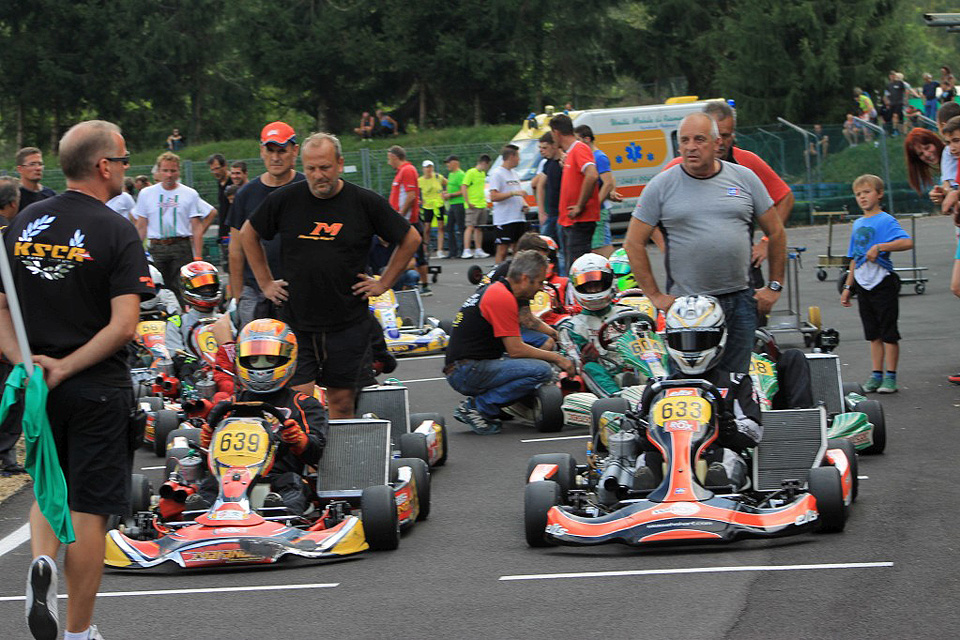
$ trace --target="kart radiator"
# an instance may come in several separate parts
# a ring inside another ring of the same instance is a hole
[[[394,444],[398,444],[400,435],[409,432],[409,413],[408,388],[400,385],[381,385],[363,388],[359,395],[356,412],[358,416],[370,413],[374,414],[377,418],[388,421],[391,425],[390,437]]]
[[[810,368],[813,398],[816,403],[823,403],[829,415],[844,412],[839,356],[831,354],[806,353],[806,357]]]
[[[755,488],[764,491],[780,490],[783,480],[797,480],[806,484],[810,468],[819,466],[826,449],[826,414],[823,407],[813,409],[799,409],[767,411],[763,412],[763,435],[761,443],[754,451],[753,483]]]
[[[425,313],[419,291],[415,289],[395,291],[395,295],[397,302],[397,316],[402,318],[402,325],[401,330],[423,328],[425,321]]]
[[[359,497],[365,487],[387,484],[389,477],[389,460],[391,456],[390,436],[390,424],[385,420],[361,419],[330,420],[327,441],[318,471],[317,494],[321,498],[344,497]]]

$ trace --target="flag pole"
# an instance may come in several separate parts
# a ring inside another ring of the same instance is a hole
[[[33,373],[34,365],[32,361],[32,355],[28,341],[25,326],[23,320],[17,292],[5,244],[0,249],[0,275],[7,300],[16,337],[28,379]]]

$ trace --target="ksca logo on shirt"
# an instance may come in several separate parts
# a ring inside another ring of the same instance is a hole
[[[49,228],[56,218],[55,216],[43,216],[27,224],[15,243],[14,254],[29,272],[48,280],[62,279],[79,264],[93,259],[84,247],[85,235],[77,228],[66,244],[35,242],[36,237]]]
[[[343,227],[343,223],[334,223],[330,224],[322,222],[316,222],[314,228],[307,234],[302,234],[297,237],[302,239],[321,240],[333,240],[339,233]]]

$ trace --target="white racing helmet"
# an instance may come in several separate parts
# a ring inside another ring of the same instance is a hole
[[[154,285],[155,294],[158,294],[164,283],[163,277],[160,271],[152,264],[148,263],[149,273]],[[160,304],[160,300],[158,295],[156,295],[146,300],[140,301],[140,307],[141,311],[151,311],[157,308]]]
[[[666,325],[665,330],[668,353],[673,361],[685,375],[699,375],[709,370],[718,363],[722,355],[726,340],[725,319],[723,311],[715,297],[701,295],[678,297],[666,314]]]
[[[615,292],[613,286],[614,274],[607,259],[597,254],[588,253],[580,257],[570,266],[569,281],[573,286],[573,295],[576,301],[585,309],[596,311],[604,309],[612,302]]]

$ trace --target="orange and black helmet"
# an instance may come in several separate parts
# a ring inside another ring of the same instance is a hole
[[[211,311],[215,309],[221,300],[222,294],[218,270],[210,263],[203,261],[194,261],[182,267],[180,271],[180,282],[184,300],[192,306],[200,310]]]

